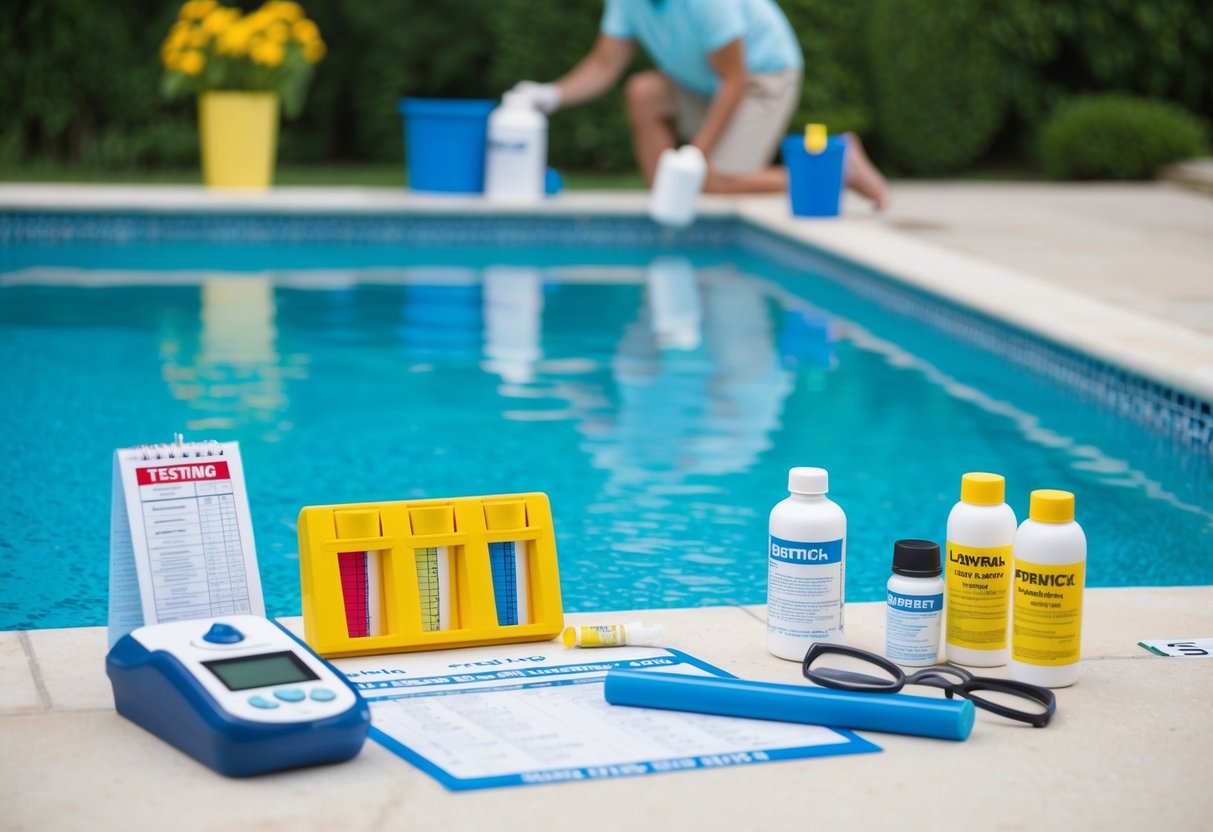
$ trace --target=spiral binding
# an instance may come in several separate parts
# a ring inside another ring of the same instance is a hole
[[[176,433],[172,443],[161,443],[138,446],[135,451],[141,455],[143,460],[158,459],[178,459],[207,457],[223,455],[223,448],[217,440],[208,440],[201,442],[184,442],[182,434]]]

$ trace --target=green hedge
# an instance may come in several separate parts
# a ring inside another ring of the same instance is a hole
[[[1213,20],[1207,0],[1071,0],[1045,3],[1033,0],[871,0],[868,39],[878,137],[887,161],[904,173],[933,174],[957,171],[984,157],[999,142],[1026,157],[1037,126],[1063,98],[1081,92],[1116,90],[1172,101],[1206,117],[1213,114],[1213,74],[1205,69],[1213,64]]]
[[[102,6],[88,0],[7,0],[0,32],[0,164],[14,164],[38,159],[92,161],[104,164],[169,163],[183,136],[191,143],[192,122],[182,116],[180,109],[164,107],[158,91],[159,66],[158,45],[176,14],[176,6],[140,0]],[[174,132],[173,121],[180,121],[180,130]]]
[[[1046,174],[1058,179],[1151,179],[1162,166],[1194,156],[1202,151],[1206,137],[1206,126],[1177,105],[1115,94],[1078,97],[1064,102],[1040,132],[1040,154]]]
[[[1008,99],[1001,79],[1002,64],[986,33],[988,17],[982,0],[878,0],[873,5],[869,33],[874,79],[874,94],[881,145],[896,168],[913,173],[935,173],[959,169],[977,158],[989,147],[1004,121]]]
[[[995,147],[1027,159],[1037,127],[1061,100],[1079,93],[1113,90],[1175,102],[1205,119],[1213,113],[1213,43],[1213,20],[1204,0],[876,0],[779,0],[800,38],[806,61],[805,86],[795,121],[825,121],[832,129],[862,132],[879,163],[904,174],[947,173],[981,162]],[[379,0],[304,0],[329,45],[302,117],[283,126],[281,156],[284,161],[400,161],[402,125],[394,105],[401,96],[495,98],[519,79],[550,80],[567,70],[593,44],[603,0]],[[41,160],[109,166],[196,166],[195,112],[191,102],[166,103],[159,98],[158,46],[180,7],[177,2],[136,0],[99,6],[88,0],[7,0],[0,37],[0,166],[12,167]],[[632,151],[619,90],[595,104],[557,113],[552,119],[552,163],[565,169],[632,170]]]
[[[317,21],[329,47],[301,118],[283,125],[279,158],[285,161],[394,161],[402,156],[402,129],[395,102],[402,96],[495,98],[519,79],[552,80],[586,54],[597,34],[603,0],[454,0],[445,3],[428,0],[305,0],[308,15]],[[0,165],[14,165],[43,159],[123,166],[194,165],[198,161],[192,105],[159,100],[157,47],[180,7],[176,2],[135,2],[108,5],[103,16],[87,0],[15,0],[14,25],[0,30],[0,101],[8,115],[0,128]],[[797,121],[825,120],[836,129],[868,130],[873,120],[864,79],[863,2],[844,4],[822,0],[797,0],[783,4],[801,36],[807,62],[806,84]],[[620,89],[590,105],[556,113],[552,118],[551,162],[566,169],[633,170],[632,151]],[[24,71],[32,63],[58,88],[51,96]],[[87,51],[92,56],[88,64],[70,56]],[[640,49],[633,70],[648,65]]]

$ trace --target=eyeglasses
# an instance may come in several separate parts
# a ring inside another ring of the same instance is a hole
[[[1012,680],[975,676],[958,667],[946,665],[932,666],[906,676],[901,668],[879,655],[844,645],[819,642],[812,645],[804,658],[802,668],[804,676],[817,685],[847,691],[881,693],[896,693],[907,685],[918,684],[941,688],[948,699],[958,696],[968,699],[977,707],[1010,719],[1024,722],[1038,728],[1047,726],[1056,710],[1056,699],[1051,689]]]

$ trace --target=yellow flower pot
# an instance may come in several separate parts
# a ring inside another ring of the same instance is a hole
[[[204,183],[209,187],[237,189],[268,189],[272,183],[275,162],[279,113],[279,97],[273,92],[251,92],[221,91],[199,94],[199,129]]]

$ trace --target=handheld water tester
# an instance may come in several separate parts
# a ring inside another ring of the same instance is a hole
[[[360,695],[330,666],[279,625],[259,616],[233,615],[139,627],[118,641],[107,656],[106,667],[119,713],[213,769],[228,776],[245,776],[293,767],[346,760],[359,753],[370,726],[369,708]]]

